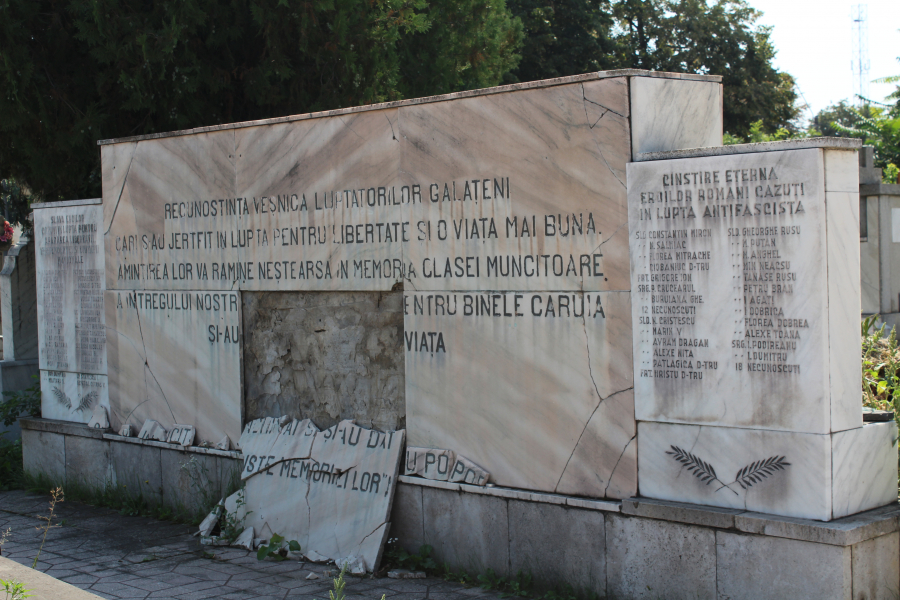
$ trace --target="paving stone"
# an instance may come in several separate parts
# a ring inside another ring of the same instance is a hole
[[[113,511],[65,501],[58,506],[57,516],[72,526],[51,530],[39,562],[39,570],[60,574],[62,580],[109,600],[141,599],[196,600],[236,598],[310,600],[326,598],[333,585],[331,578],[321,576],[326,566],[292,560],[281,562],[257,561],[254,553],[227,548],[215,549],[216,559],[210,559],[188,527],[144,518],[124,517]],[[416,600],[428,597],[434,600],[469,600],[476,597],[498,598],[499,594],[431,578],[415,581],[367,578],[347,578],[347,596],[361,600],[379,600],[383,594],[392,600]],[[3,547],[3,556],[30,567],[40,543],[40,537],[34,531],[38,516],[47,513],[47,497],[14,491],[0,493],[0,528],[12,528],[11,540]],[[310,571],[320,574],[320,580],[308,582],[305,578]],[[157,557],[145,562],[147,556]]]

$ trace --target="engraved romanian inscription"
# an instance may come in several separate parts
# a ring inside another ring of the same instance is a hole
[[[102,219],[101,207],[96,204],[57,208],[43,208],[35,211],[35,225],[38,261],[37,281],[38,289],[38,319],[40,326],[40,367],[46,370],[101,374],[106,374],[106,338],[103,299],[105,283],[101,225]]]
[[[820,182],[821,169],[814,150],[793,153],[790,160],[780,152],[663,161],[636,165],[629,187],[629,203],[635,335],[635,386],[654,398],[650,412],[655,419],[708,423],[724,417],[730,424],[751,424],[752,415],[766,409],[776,428],[788,428],[787,422],[799,417],[804,401],[814,396],[822,362],[810,361],[821,344],[827,307],[821,290],[825,288],[824,237],[825,201]],[[791,398],[787,408],[765,409],[760,405],[780,395]],[[736,411],[726,397],[746,397],[746,404]]]

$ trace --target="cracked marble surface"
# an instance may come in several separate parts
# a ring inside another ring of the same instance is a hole
[[[637,492],[634,402],[632,393],[630,292],[558,293],[433,294],[405,293],[405,331],[408,435],[411,446],[452,449],[487,469],[496,485],[593,497],[625,498]]]
[[[125,424],[132,424],[138,431],[147,419],[157,420],[167,431],[177,423],[195,426],[199,443],[204,440],[214,444],[226,435],[237,440],[241,430],[241,386],[240,301],[236,292],[209,293],[181,292],[174,293],[106,291],[105,297],[109,366],[110,423],[115,431]]]
[[[388,521],[398,476],[405,434],[404,430],[385,432],[360,427],[347,420],[320,432],[307,420],[293,421],[280,428],[277,420],[269,418],[251,422],[246,426],[239,443],[244,450],[244,470],[245,488],[228,499],[225,508],[244,521],[244,526],[254,528],[256,537],[267,539],[274,534],[299,542],[306,556],[336,560],[356,556],[363,560],[368,572],[378,567],[389,527]],[[240,496],[244,504],[237,503]]]

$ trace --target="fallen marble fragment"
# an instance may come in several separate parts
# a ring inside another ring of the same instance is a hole
[[[149,440],[153,440],[162,442],[166,442],[166,431],[156,420],[148,419],[144,424],[138,435],[138,439]]]
[[[118,435],[125,437],[134,437],[134,429],[133,425],[129,424],[125,424],[119,429]]]
[[[426,573],[423,571],[413,571],[405,569],[396,569],[388,572],[388,577],[394,579],[422,579],[426,578]]]
[[[406,458],[404,466],[404,475],[414,475],[437,481],[447,481],[451,475],[453,468],[456,464],[456,456],[453,450],[426,448],[408,446],[406,450]]]
[[[228,435],[225,435],[215,446],[216,449],[228,451],[232,450],[232,443]]]
[[[234,547],[240,547],[250,551],[255,549],[254,527],[249,527],[245,529],[231,545]]]
[[[282,429],[287,425],[293,421],[293,418],[287,415],[283,415],[279,420],[279,425]]]
[[[309,419],[293,420],[281,427],[278,419],[266,418],[250,422],[245,427],[240,440],[244,459],[245,503],[229,497],[225,504],[228,512],[261,535],[279,535],[298,542],[306,559],[312,562],[336,561],[350,557],[358,560],[346,561],[351,573],[377,569],[387,535],[390,509],[402,456],[405,431],[382,432],[361,427],[349,419],[320,432]]]
[[[110,425],[106,408],[99,404],[94,407],[91,418],[88,424],[89,428],[105,430],[109,430]]]
[[[218,546],[229,546],[229,541],[219,536],[209,536],[207,537],[201,537],[200,541],[201,545]]]
[[[336,566],[340,569],[354,575],[362,575],[367,571],[364,559],[356,556],[347,556],[349,557],[342,558],[335,561]]]
[[[312,572],[310,572],[306,577],[305,579],[310,580],[315,580],[320,578],[318,575]]]
[[[201,536],[208,537],[218,522],[219,518],[224,506],[224,502],[220,501],[218,505],[205,517],[199,526],[199,532]]]
[[[456,461],[448,482],[460,482],[479,486],[483,486],[487,484],[491,474],[478,465],[462,456],[457,455]]]
[[[177,444],[186,447],[192,446],[194,443],[196,435],[194,426],[188,425],[175,424],[172,429],[168,432],[166,440],[169,443]]]

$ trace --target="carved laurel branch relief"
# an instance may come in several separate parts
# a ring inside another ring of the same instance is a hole
[[[78,403],[74,410],[72,410],[72,402],[67,395],[57,386],[55,386],[52,391],[57,400],[60,405],[73,412],[77,412],[90,411],[99,396],[96,391],[92,391],[82,397]]]
[[[706,485],[716,482],[721,485],[715,489],[715,493],[726,488],[738,496],[738,492],[731,486],[739,485],[742,489],[746,490],[783,470],[792,463],[785,461],[785,456],[774,456],[754,462],[739,469],[731,483],[726,483],[719,479],[713,466],[692,453],[673,445],[670,450],[665,452]]]

